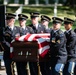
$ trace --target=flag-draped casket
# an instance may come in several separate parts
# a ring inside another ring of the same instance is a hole
[[[29,61],[31,62],[34,61],[36,62],[37,61],[42,61],[40,62],[44,61],[48,61],[49,59],[49,53],[50,45],[49,47],[50,43],[50,34],[27,34],[25,35],[24,35],[20,37],[15,38],[15,39],[16,40],[12,41],[10,49],[10,55],[13,59],[15,61],[19,61],[23,62],[26,61],[24,62]]]

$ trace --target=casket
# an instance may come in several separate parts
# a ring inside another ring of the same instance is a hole
[[[32,62],[37,62],[37,61],[41,62],[45,62],[49,60],[49,53],[46,54],[45,57],[43,57],[39,56],[38,50],[39,48],[38,47],[38,43],[35,41],[28,42],[26,41],[27,42],[23,41],[16,41],[12,43],[13,49],[13,55],[12,59],[15,61],[20,62],[29,62],[27,61]]]
[[[38,50],[38,45],[36,41],[30,42],[21,42],[17,41],[12,43],[13,49],[13,55],[12,59],[15,61],[24,62],[29,61],[33,62],[31,61],[35,62],[39,59],[37,58],[38,54],[38,52],[37,48]]]

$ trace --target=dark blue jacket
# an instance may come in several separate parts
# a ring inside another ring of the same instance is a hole
[[[58,63],[66,63],[67,57],[66,44],[65,37],[64,33],[60,30],[59,30],[54,33],[54,30],[52,30],[50,34],[50,54],[52,59],[57,61],[55,62]],[[52,60],[51,61],[52,63]],[[53,62],[54,64],[54,61]]]
[[[3,32],[3,36],[4,40],[2,44],[3,44],[4,50],[4,55],[3,56],[4,60],[10,59],[10,46],[9,46],[11,41],[15,38],[16,34],[19,34],[19,27],[15,26],[14,26],[13,30],[12,30],[7,27],[4,28]]]
[[[67,33],[66,31],[65,34],[67,43],[66,41],[66,47],[68,55],[68,61],[76,61],[76,35],[74,31],[72,30],[71,30]]]
[[[20,27],[20,36],[24,35],[28,33],[33,34],[34,32],[32,28],[28,26],[26,26],[25,29],[24,29]]]
[[[33,25],[33,24],[28,25],[34,30],[34,33],[45,33],[46,31],[44,26],[40,24],[38,24],[38,28],[36,29]]]

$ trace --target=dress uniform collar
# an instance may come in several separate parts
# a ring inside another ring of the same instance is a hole
[[[66,30],[66,33],[70,33],[68,32],[72,30],[72,29],[71,27],[69,30]]]
[[[12,30],[14,29],[14,25],[8,26],[9,25],[5,26]]]
[[[22,27],[25,31],[26,26],[22,26],[21,29]]]
[[[36,23],[38,24],[32,25],[37,29],[38,29],[38,25],[40,24]]]
[[[60,29],[56,30],[53,30],[55,34],[58,30]]]
[[[46,29],[49,29],[48,26],[45,26]]]

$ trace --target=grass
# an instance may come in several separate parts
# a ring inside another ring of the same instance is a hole
[[[52,6],[47,6],[49,7],[43,6],[23,6],[23,10],[22,13],[28,15],[29,19],[28,19],[26,24],[29,25],[31,23],[30,20],[30,14],[28,13],[36,11],[40,12],[40,15],[44,14],[45,15],[49,16],[51,19],[54,15],[54,7]],[[57,12],[57,16],[63,19],[65,18],[63,17],[68,17],[74,20],[75,20],[75,12],[76,12],[75,8],[71,8],[66,6],[58,6],[57,9],[58,9]],[[6,7],[7,10],[5,11],[13,13],[20,7],[16,6],[18,7],[13,6],[15,7],[9,6]],[[52,27],[52,22],[51,24],[52,20],[49,24],[49,27]],[[74,23],[73,29],[76,28],[76,25],[75,27],[76,23]],[[17,20],[15,24],[18,25],[19,25],[18,22]],[[64,30],[64,26],[60,27]]]

